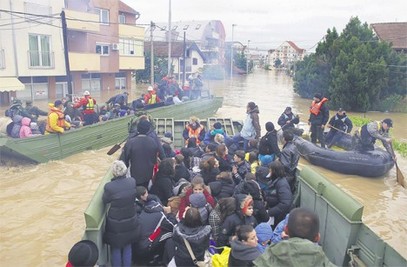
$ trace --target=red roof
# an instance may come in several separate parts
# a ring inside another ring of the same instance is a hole
[[[288,44],[292,47],[299,53],[301,53],[305,52],[305,49],[303,49],[299,48],[296,44],[291,41],[287,41]]]
[[[119,11],[132,14],[138,14],[138,12],[126,4],[121,1],[119,1]]]
[[[407,49],[407,22],[393,22],[391,23],[377,23],[371,24],[371,26],[376,34],[380,40],[392,43],[392,47],[395,49]]]

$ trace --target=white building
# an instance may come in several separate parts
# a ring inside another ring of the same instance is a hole
[[[305,55],[305,49],[303,49],[299,48],[296,44],[291,41],[285,41],[285,42],[281,44],[278,48],[269,50],[268,53],[268,64],[273,67],[274,67],[276,61],[278,58],[281,62],[281,67],[288,67],[293,63],[297,61],[303,60],[303,59]]]

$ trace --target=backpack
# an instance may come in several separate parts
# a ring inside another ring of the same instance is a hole
[[[270,155],[271,153],[269,143],[269,134],[268,132],[265,136],[261,137],[259,144],[259,153],[263,155]]]
[[[220,254],[218,253],[214,253],[216,254],[212,255],[212,266],[215,267],[223,267],[228,266],[230,251],[231,253],[231,248],[226,246],[222,248],[224,249],[223,250]]]

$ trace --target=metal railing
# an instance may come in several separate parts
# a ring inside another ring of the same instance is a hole
[[[27,50],[28,58],[28,67],[31,68],[39,68],[50,69],[55,67],[54,56],[54,52],[48,51],[29,50],[28,52]]]

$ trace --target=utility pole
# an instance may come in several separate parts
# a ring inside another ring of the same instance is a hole
[[[150,81],[152,82],[150,82],[153,87],[154,84],[154,52],[153,37],[153,33],[155,26],[155,25],[151,20],[150,25]]]
[[[234,24],[232,24],[232,36],[231,51],[230,62],[231,60],[230,65],[230,77],[232,80],[233,74],[233,52],[234,36],[234,27],[238,25]]]
[[[186,31],[184,31],[183,44],[183,69],[182,84],[182,88],[184,88],[186,76]]]
[[[71,76],[69,59],[68,48],[67,31],[67,27],[65,13],[63,10],[60,14],[61,18],[62,28],[63,38],[64,50],[64,54],[66,71],[67,83],[68,89],[68,93],[72,98],[72,81]]]
[[[250,73],[249,72],[249,48],[250,40],[248,40],[248,42],[246,50],[246,74]]]
[[[168,29],[168,68],[167,75],[169,76],[171,73],[171,44],[172,38],[171,21],[171,0],[169,0],[169,12]]]

